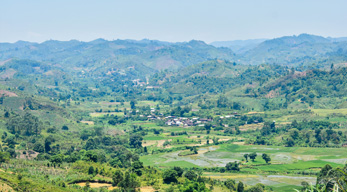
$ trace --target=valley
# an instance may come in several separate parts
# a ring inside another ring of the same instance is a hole
[[[298,36],[256,41],[242,48],[233,46],[237,53],[226,47],[215,47],[200,41],[173,43],[150,40],[118,40],[110,41],[99,39],[90,42],[70,41],[48,41],[41,43],[20,42],[0,44],[0,144],[0,183],[5,190],[26,191],[208,191],[286,191],[305,190],[315,186],[321,189],[329,185],[328,180],[340,179],[335,174],[338,168],[346,172],[347,150],[347,94],[346,41],[303,34]]]

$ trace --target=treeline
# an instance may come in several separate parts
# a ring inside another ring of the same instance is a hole
[[[327,121],[305,121],[297,122],[295,119],[292,123],[285,126],[278,127],[275,122],[265,122],[261,130],[260,129],[260,134],[255,137],[257,138],[247,141],[255,144],[266,145],[283,145],[289,147],[297,146],[304,147],[340,147],[345,144],[347,140],[347,136],[345,132],[341,131],[334,131],[339,128],[338,124]],[[281,135],[281,140],[279,141],[274,140],[273,138]]]

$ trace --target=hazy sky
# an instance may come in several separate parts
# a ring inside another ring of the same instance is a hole
[[[289,35],[296,35],[304,33],[335,37],[347,36],[347,0],[221,0],[114,0],[0,0],[0,42],[14,42],[20,40],[39,42],[51,39],[60,40],[69,40],[74,39],[86,41],[102,38],[110,40],[115,39],[154,39],[166,41],[188,41],[192,39],[202,40],[208,42],[224,40],[252,39],[257,38],[271,38]]]

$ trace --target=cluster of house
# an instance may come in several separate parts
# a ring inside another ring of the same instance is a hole
[[[153,113],[157,110],[153,108],[151,108],[151,115],[146,116],[148,120],[165,120],[165,125],[170,126],[179,126],[183,127],[198,126],[205,126],[206,123],[211,122],[214,120],[212,119],[195,117],[191,118],[184,117],[168,116],[164,117],[162,113],[156,115],[156,114]],[[228,118],[239,118],[240,116],[241,115],[236,112],[232,113],[232,114],[224,116],[220,116],[221,119]],[[145,117],[145,115],[140,115],[140,117]]]
[[[134,87],[141,86],[141,87],[145,85],[146,85],[146,83],[142,81],[140,80],[142,79],[136,79],[132,80],[132,81],[134,85],[133,84]]]
[[[220,116],[221,119],[228,118],[237,118],[241,116],[241,115],[236,112],[233,113],[229,115],[224,116]]]
[[[181,126],[185,127],[194,126],[204,126],[205,124],[205,123],[213,121],[212,119],[201,118],[197,117],[189,119],[190,118],[183,117],[167,116],[169,117],[165,117],[166,121],[165,124],[169,126]]]

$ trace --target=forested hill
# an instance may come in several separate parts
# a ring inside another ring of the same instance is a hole
[[[243,40],[225,41],[217,41],[210,43],[212,45],[216,47],[226,47],[230,49],[234,52],[238,54],[240,54],[245,53],[245,52],[254,48],[261,43],[267,40],[268,39],[251,39],[247,40]]]
[[[219,60],[211,60],[202,63],[190,66],[179,72],[172,72],[164,71],[154,74],[151,78],[149,83],[163,87],[164,87],[173,93],[188,95],[195,95],[207,93],[215,94],[229,91],[232,89],[239,88],[247,84],[253,84],[253,87],[268,81],[287,74],[289,72],[289,68],[278,65],[261,65],[255,66],[236,64],[238,63]]]
[[[242,54],[238,57],[241,63],[254,64],[260,64],[265,63],[269,64],[292,65],[301,65],[305,66],[310,65],[315,65],[322,66],[332,64],[329,62],[341,62],[342,60],[337,56],[341,56],[341,49],[346,51],[347,47],[347,42],[345,38],[326,38],[319,36],[304,34],[297,36],[287,36],[273,39],[265,41],[259,44],[254,48]]]
[[[279,78],[274,82],[268,84],[258,89],[259,96],[282,97],[284,97],[288,103],[299,101],[304,104],[311,107],[313,106],[317,108],[327,107],[323,105],[331,105],[330,108],[345,108],[347,104],[346,100],[344,99],[347,93],[347,67],[343,67],[339,68],[333,68],[329,71],[319,70],[316,69],[303,72],[299,72],[291,73],[285,76]],[[273,94],[270,96],[269,93]]]
[[[81,73],[91,73],[95,76],[103,76],[109,73],[118,73],[122,75],[129,75],[133,78],[143,78],[158,71],[167,69],[179,71],[186,67],[206,61],[216,59],[239,63],[237,64],[249,65],[270,64],[292,66],[302,66],[304,70],[310,67],[319,68],[345,62],[347,59],[347,43],[346,38],[327,38],[306,34],[302,34],[298,36],[289,36],[267,40],[263,39],[243,41],[223,42],[215,42],[209,45],[202,41],[193,40],[188,42],[173,43],[154,40],[119,40],[109,41],[102,39],[98,39],[88,42],[83,42],[75,40],[67,41],[58,41],[52,40],[41,43],[35,43],[20,41],[13,43],[0,43],[0,61],[5,61],[9,59],[22,59],[42,62],[60,69],[66,72]]]
[[[14,43],[0,43],[0,60],[3,61],[13,58],[36,60],[43,62],[47,62],[53,65],[61,66],[65,70],[81,70],[79,68],[86,70],[94,70],[99,68],[120,69],[133,68],[144,73],[149,72],[143,68],[148,68],[152,72],[163,69],[176,69],[180,68],[215,58],[222,59],[232,60],[234,56],[233,52],[229,49],[225,48],[217,48],[200,41],[193,40],[189,42],[177,43],[172,43],[150,40],[143,40],[139,41],[131,40],[121,40],[109,41],[100,39],[89,42],[83,42],[74,40],[68,41],[54,41],[52,40],[41,43],[33,43],[21,41]]]

